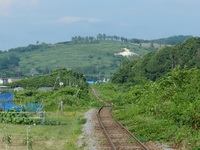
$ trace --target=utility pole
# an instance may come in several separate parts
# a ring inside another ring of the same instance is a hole
[[[56,80],[54,84],[54,90],[57,82],[57,79],[60,84],[60,75],[58,74],[56,78]]]

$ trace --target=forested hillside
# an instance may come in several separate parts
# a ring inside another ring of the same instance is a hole
[[[153,81],[165,75],[173,69],[177,67],[181,68],[182,69],[186,66],[189,68],[193,68],[195,67],[199,69],[200,69],[200,38],[191,38],[181,44],[171,47],[166,47],[162,48],[157,51],[149,53],[138,60],[130,61],[123,62],[120,68],[114,75],[111,80],[115,83],[121,83],[130,82],[134,84],[136,84],[139,79],[140,78],[149,79]]]
[[[37,40],[36,44],[31,44],[25,47],[20,47],[11,49],[7,51],[0,51],[0,61],[1,77],[17,77],[19,78],[24,77],[37,76],[37,75],[49,73],[54,70],[60,68],[65,68],[75,70],[83,73],[88,80],[95,80],[104,78],[108,78],[119,68],[120,64],[123,60],[135,60],[148,53],[157,50],[157,48],[161,47],[167,44],[173,45],[175,43],[184,41],[186,39],[190,36],[177,36],[172,38],[168,38],[157,40],[148,40],[130,39],[123,37],[115,36],[110,36],[103,34],[98,34],[97,37],[93,37],[89,36],[84,37],[78,36],[72,37],[71,41],[60,42],[56,44],[51,44],[41,43]],[[123,56],[118,53],[127,52],[127,49],[132,55],[128,57]],[[174,43],[173,42],[165,42],[166,40],[171,41],[167,39],[173,39]]]

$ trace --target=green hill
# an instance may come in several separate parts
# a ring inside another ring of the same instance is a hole
[[[167,44],[173,45],[175,43],[179,43],[190,37],[188,36],[177,36],[155,40],[148,40],[128,39],[123,37],[113,36],[108,36],[104,34],[98,34],[96,38],[94,37],[84,37],[78,36],[72,37],[72,41],[61,42],[54,44],[39,43],[38,40],[35,45],[32,44],[25,47],[20,47],[8,50],[9,51],[0,51],[0,63],[1,77],[28,77],[43,74],[49,73],[59,68],[65,68],[75,70],[83,73],[87,80],[95,80],[104,78],[108,78],[120,67],[120,63],[124,60],[135,60],[148,53],[154,51],[163,46]],[[132,55],[128,57],[122,56],[121,52],[128,53]]]
[[[181,35],[177,36],[170,36],[172,37],[158,39],[152,40],[150,40],[154,43],[165,45],[174,45],[179,44],[188,39],[192,37],[193,36],[186,36]]]
[[[110,77],[117,69],[120,65],[120,62],[125,59],[132,60],[136,59],[154,50],[155,49],[150,48],[146,48],[134,45],[134,44],[117,41],[107,40],[103,40],[92,43],[76,43],[70,42],[58,44],[45,44],[45,43],[34,45],[30,45],[26,47],[22,47],[11,49],[7,52],[1,53],[0,58],[0,62],[1,76],[33,76],[41,74],[49,73],[53,70],[60,68],[65,68],[74,70],[79,71],[83,73],[87,79],[90,79],[102,77]],[[123,52],[125,48],[136,54],[130,57],[124,57],[120,55],[115,55],[115,53]]]
[[[112,81],[116,83],[133,82],[131,83],[137,82],[138,78],[146,78],[154,81],[169,72],[173,69],[179,66],[181,70],[182,69],[186,66],[189,68],[193,68],[195,67],[199,69],[200,69],[200,61],[199,63],[200,57],[200,38],[191,38],[181,44],[171,47],[165,47],[157,51],[149,53],[141,58],[137,60],[133,61],[130,61],[122,64],[121,68],[113,75],[112,80]]]

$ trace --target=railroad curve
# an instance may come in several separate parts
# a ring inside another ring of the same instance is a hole
[[[133,135],[117,121],[116,120],[112,115],[111,113],[111,109],[110,108],[102,107],[99,110],[98,115],[98,119],[102,129],[104,130],[104,134],[105,134],[108,140],[110,145],[110,149],[115,150],[150,150],[148,147],[143,144]]]
[[[111,108],[109,107],[113,106],[111,103],[107,102],[99,97],[99,96],[95,89],[92,86],[92,90],[94,94],[98,99],[100,101],[104,103],[104,105],[108,106],[107,108],[102,106],[99,110],[97,115],[99,123],[105,135],[108,140],[110,147],[113,150],[150,150],[149,148],[142,143],[131,133],[120,123],[114,118],[111,112]]]

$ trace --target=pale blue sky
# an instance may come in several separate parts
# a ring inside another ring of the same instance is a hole
[[[178,35],[185,35],[200,36],[200,0],[0,0],[0,50],[6,50],[21,46],[26,46],[29,44],[34,44],[38,41],[48,43],[53,43],[71,40],[71,37],[76,35],[87,36],[95,36],[99,33],[104,33],[107,35],[115,35],[130,38],[150,39],[154,39]]]

